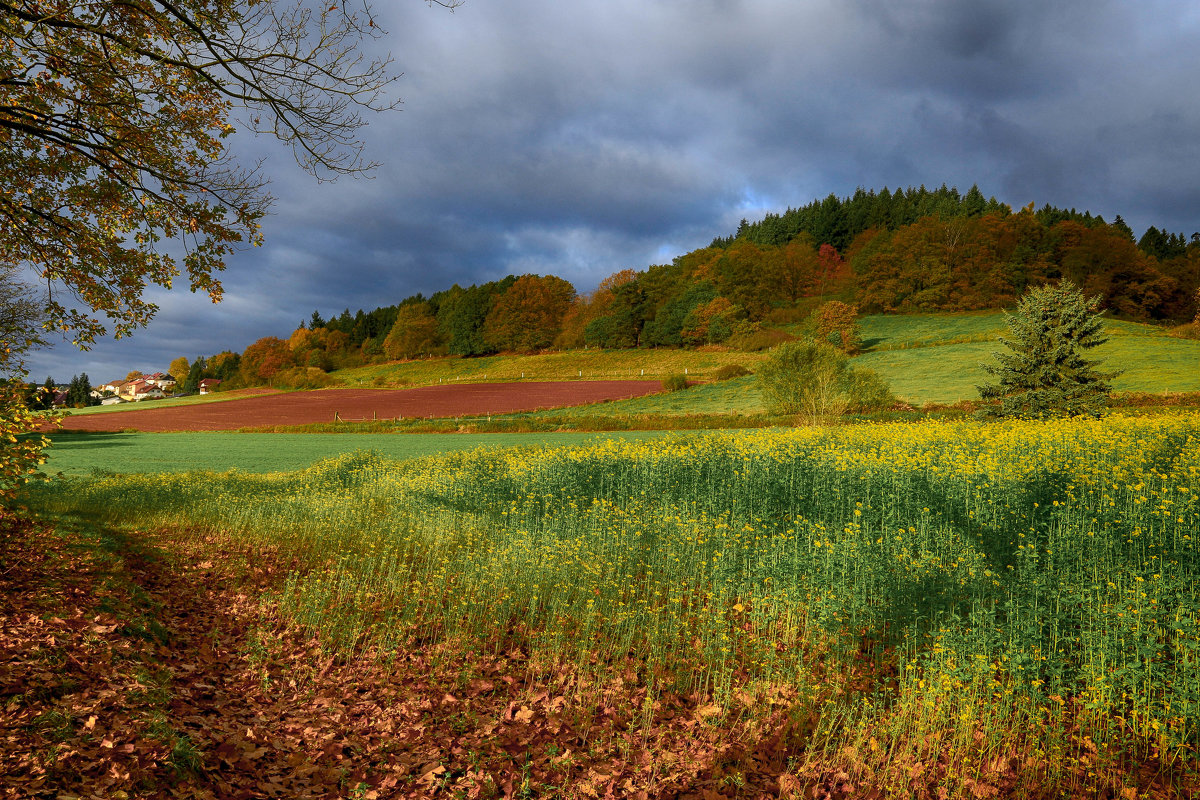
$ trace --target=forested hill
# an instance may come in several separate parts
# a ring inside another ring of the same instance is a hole
[[[713,239],[712,246],[725,247],[740,239],[760,245],[785,245],[800,234],[806,234],[817,244],[829,244],[839,251],[845,250],[856,236],[870,229],[893,230],[913,224],[926,217],[936,217],[943,220],[961,217],[977,217],[989,214],[1004,216],[1011,213],[1010,207],[991,197],[986,199],[976,184],[965,194],[944,185],[935,190],[910,187],[893,193],[886,186],[879,192],[859,188],[853,196],[840,199],[832,194],[822,200],[815,200],[800,208],[789,208],[781,214],[768,213],[760,222],[750,223],[744,219],[733,237]],[[1047,204],[1034,214],[1046,227],[1065,220],[1074,221],[1089,227],[1105,224],[1103,218],[1090,213],[1055,208]],[[1118,215],[1114,223],[1132,237],[1132,233]]]
[[[857,192],[849,198],[830,197],[740,226],[736,234],[675,258],[671,263],[615,272],[590,294],[578,297],[570,283],[554,276],[521,275],[466,288],[456,285],[427,297],[417,294],[394,305],[351,314],[348,309],[326,321],[318,311],[286,339],[266,337],[239,354],[228,353],[203,362],[205,372],[250,383],[269,381],[280,370],[298,370],[309,375],[352,364],[442,354],[473,356],[498,352],[583,347],[675,347],[725,343],[744,348],[762,346],[772,325],[800,320],[823,301],[841,300],[866,313],[950,312],[1011,307],[1029,287],[1068,278],[1102,300],[1112,315],[1144,321],[1187,321],[1197,314],[1200,288],[1200,233],[1187,237],[1150,227],[1138,241],[1119,216],[1111,223],[1090,213],[1031,204],[1016,212],[973,187],[966,194],[945,187]]]

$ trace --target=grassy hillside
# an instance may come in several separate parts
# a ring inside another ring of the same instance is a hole
[[[928,402],[947,403],[979,397],[975,387],[989,378],[979,365],[993,362],[991,354],[1000,347],[996,339],[1006,332],[1002,313],[961,315],[872,316],[862,320],[863,340],[871,349],[854,360],[854,364],[876,370],[888,381],[897,395],[915,405]],[[1181,392],[1200,391],[1200,342],[1172,338],[1162,329],[1138,323],[1111,321],[1107,325],[1110,341],[1096,350],[1095,357],[1103,362],[1104,368],[1126,370],[1113,382],[1117,392]]]
[[[977,399],[976,386],[988,377],[978,365],[989,362],[1006,328],[1002,312],[957,314],[873,315],[860,320],[865,351],[853,360],[854,365],[875,370],[889,382],[897,396],[915,406]],[[580,379],[658,379],[678,373],[704,382],[721,366],[737,363],[752,370],[767,356],[760,352],[669,350],[588,350],[544,354],[435,359],[372,365],[330,373],[342,385],[387,388],[461,382],[506,381],[550,381]],[[1110,341],[1096,352],[1107,368],[1125,370],[1113,383],[1118,392],[1200,392],[1200,341],[1173,338],[1159,327],[1113,320],[1107,323]],[[699,385],[687,391],[589,406],[586,412],[609,416],[762,413],[763,406],[752,377],[717,384]],[[216,401],[242,393],[234,393],[140,404],[138,408]],[[524,417],[555,418],[576,414],[579,409],[541,412]],[[131,409],[130,405],[81,410],[73,413],[99,413]]]
[[[759,414],[764,412],[763,402],[753,375],[717,383],[698,384],[684,391],[656,394],[643,397],[586,406],[586,413],[607,416],[634,417],[646,415],[739,414]],[[582,408],[574,407],[527,413],[520,416],[532,419],[557,419],[579,416]]]
[[[532,355],[505,355],[474,358],[443,358],[372,365],[333,372],[332,377],[350,386],[369,385],[393,386],[422,385],[459,381],[552,381],[578,379],[606,380],[659,379],[676,373],[703,378],[723,365],[739,363],[749,367],[763,357],[758,354],[732,352],[661,349],[621,350],[588,349]]]
[[[114,405],[101,405],[69,410],[71,415],[83,415],[102,414],[133,410],[142,410],[154,408],[164,408],[195,405],[232,400],[265,393],[273,390],[263,388],[233,389],[228,392],[221,392],[181,397],[173,397],[156,400],[146,400],[135,403],[125,403]]]
[[[1007,331],[1002,312],[945,315],[878,315],[865,317],[861,322],[865,352],[853,359],[853,365],[878,371],[889,383],[897,396],[915,406],[979,399],[976,386],[989,378],[979,364],[993,362],[992,353],[1003,347],[996,340]],[[1107,324],[1110,340],[1095,353],[1109,370],[1124,369],[1113,385],[1118,392],[1200,392],[1200,342],[1171,337],[1162,329],[1138,323],[1111,321]],[[685,392],[603,404],[588,410],[610,415],[759,413],[765,410],[752,377],[717,384],[697,386]],[[752,368],[766,356],[760,353],[727,353],[733,362]],[[574,410],[558,410],[535,415],[546,417],[570,415]]]

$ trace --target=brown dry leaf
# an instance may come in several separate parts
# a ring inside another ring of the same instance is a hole
[[[999,793],[999,788],[988,783],[974,780],[970,778],[965,778],[964,784],[973,797],[982,800],[985,798],[996,797]]]
[[[798,777],[787,772],[780,774],[778,779],[779,793],[781,797],[799,796],[803,789],[803,785]]]

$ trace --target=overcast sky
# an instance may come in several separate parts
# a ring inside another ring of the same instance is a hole
[[[318,184],[295,168],[289,152],[264,138],[237,142],[246,157],[264,154],[277,202],[264,227],[266,244],[230,259],[220,306],[182,290],[151,294],[161,307],[157,321],[128,340],[103,342],[84,354],[64,343],[31,358],[32,378],[65,380],[84,370],[95,384],[138,370],[166,370],[171,359],[241,349],[262,335],[286,336],[316,308],[326,315],[393,304],[409,295],[524,273],[557,274],[585,293],[611,272],[661,263],[736,230],[737,223],[834,193],[946,183],[965,191],[973,184],[1016,209],[1032,201],[1089,210],[1110,221],[1120,213],[1139,236],[1149,224],[1188,235],[1200,228],[1200,4],[1186,0],[1058,0],[652,0],[469,0],[454,13],[414,0],[375,0],[378,17],[390,34],[379,44],[394,55],[402,110],[373,118],[366,134],[370,157],[384,163],[373,180]]]

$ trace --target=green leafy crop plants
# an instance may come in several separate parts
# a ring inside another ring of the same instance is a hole
[[[956,765],[939,777],[960,794],[1007,781],[1008,790],[1094,794],[1114,776],[1152,759],[1168,781],[1195,780],[1200,729],[1200,499],[1200,415],[1001,422],[940,422],[677,435],[642,441],[603,440],[575,448],[480,450],[399,462],[370,452],[340,456],[298,472],[104,476],[46,482],[26,491],[35,508],[137,519],[140,524],[180,524],[246,544],[305,556],[279,597],[283,611],[343,651],[454,641],[478,649],[519,647],[544,664],[590,673],[625,668],[632,658],[655,691],[682,691],[730,712],[751,697],[771,697],[792,707],[811,751],[852,752],[879,780],[900,786],[913,763]],[[1037,768],[1013,770],[1032,754]]]

